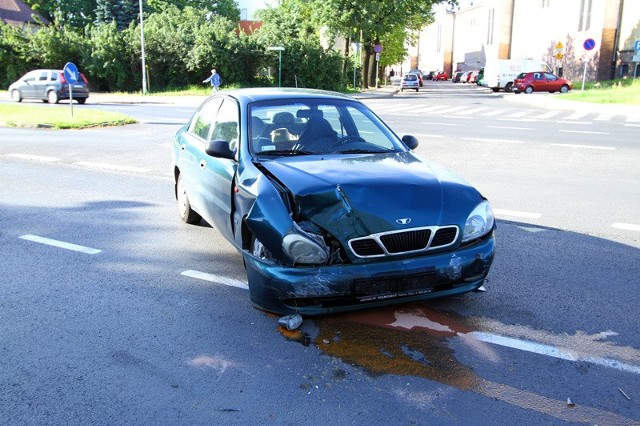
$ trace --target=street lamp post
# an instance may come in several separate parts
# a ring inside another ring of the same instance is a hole
[[[143,13],[143,9],[142,0],[139,0],[140,25],[141,39],[141,49],[142,71],[142,86],[143,96],[147,91],[146,71],[145,54],[144,32]]]
[[[279,53],[279,58],[278,77],[278,87],[281,87],[281,58],[282,52],[286,49],[282,46],[271,46],[273,47],[268,47],[267,50],[272,51],[278,51]]]

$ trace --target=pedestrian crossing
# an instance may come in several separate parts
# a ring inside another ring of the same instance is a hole
[[[367,105],[375,112],[381,115],[406,115],[429,116],[447,116],[453,118],[476,117],[489,117],[508,120],[531,121],[546,121],[550,120],[568,122],[602,122],[621,121],[631,126],[640,125],[640,112],[635,111],[630,113],[618,112],[602,112],[530,109],[511,109],[482,105],[448,105],[444,103],[421,105],[385,100],[387,101],[367,101]]]

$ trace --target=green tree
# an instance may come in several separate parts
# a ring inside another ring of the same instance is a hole
[[[85,62],[87,71],[91,77],[92,90],[119,91],[133,91],[140,87],[140,78],[135,77],[141,75],[139,54],[129,40],[138,38],[139,32],[134,34],[138,27],[133,23],[127,29],[119,31],[115,22],[93,26],[87,30],[88,42],[92,48]]]
[[[27,35],[24,31],[16,27],[10,26],[0,21],[0,85],[5,88],[10,84],[21,76],[29,68],[28,63],[24,58],[25,52],[28,42]]]
[[[240,11],[234,0],[148,0],[148,3],[151,8],[156,11],[161,11],[173,6],[174,6],[181,10],[190,7],[198,10],[211,12],[211,14],[226,18],[233,22],[238,22],[240,19]]]
[[[30,7],[52,23],[55,26],[59,28],[66,27],[70,27],[82,30],[88,24],[95,20],[96,0],[24,0]]]
[[[95,19],[95,24],[107,24],[112,22],[116,22],[118,30],[123,30],[129,26],[131,22],[138,20],[139,10],[139,4],[138,0],[96,0]]]

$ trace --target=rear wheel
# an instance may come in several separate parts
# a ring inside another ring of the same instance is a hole
[[[47,95],[47,99],[49,103],[54,104],[58,103],[59,98],[58,97],[57,92],[56,94],[55,90],[50,90]]]
[[[527,86],[524,91],[526,94],[530,94],[533,93],[534,89],[532,86]]]
[[[511,92],[513,89],[513,84],[510,82],[505,85],[504,90],[506,92]]]
[[[86,98],[79,98],[77,99],[76,99],[79,105],[80,104],[85,104],[86,100]]]
[[[560,92],[563,93],[567,93],[569,91],[569,87],[567,85],[563,85],[560,89]]]
[[[22,101],[22,97],[20,91],[16,89],[14,89],[13,91],[12,89],[11,96],[12,100],[16,102],[20,102]]]
[[[195,224],[201,221],[201,216],[191,208],[186,189],[184,185],[184,181],[181,174],[180,174],[177,181],[176,188],[176,195],[178,204],[179,214],[183,222],[190,224]]]

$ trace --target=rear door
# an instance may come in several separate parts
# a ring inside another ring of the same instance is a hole
[[[46,93],[50,83],[50,71],[44,70],[38,72],[37,77],[33,85],[33,97],[39,99],[46,99],[47,95]]]

